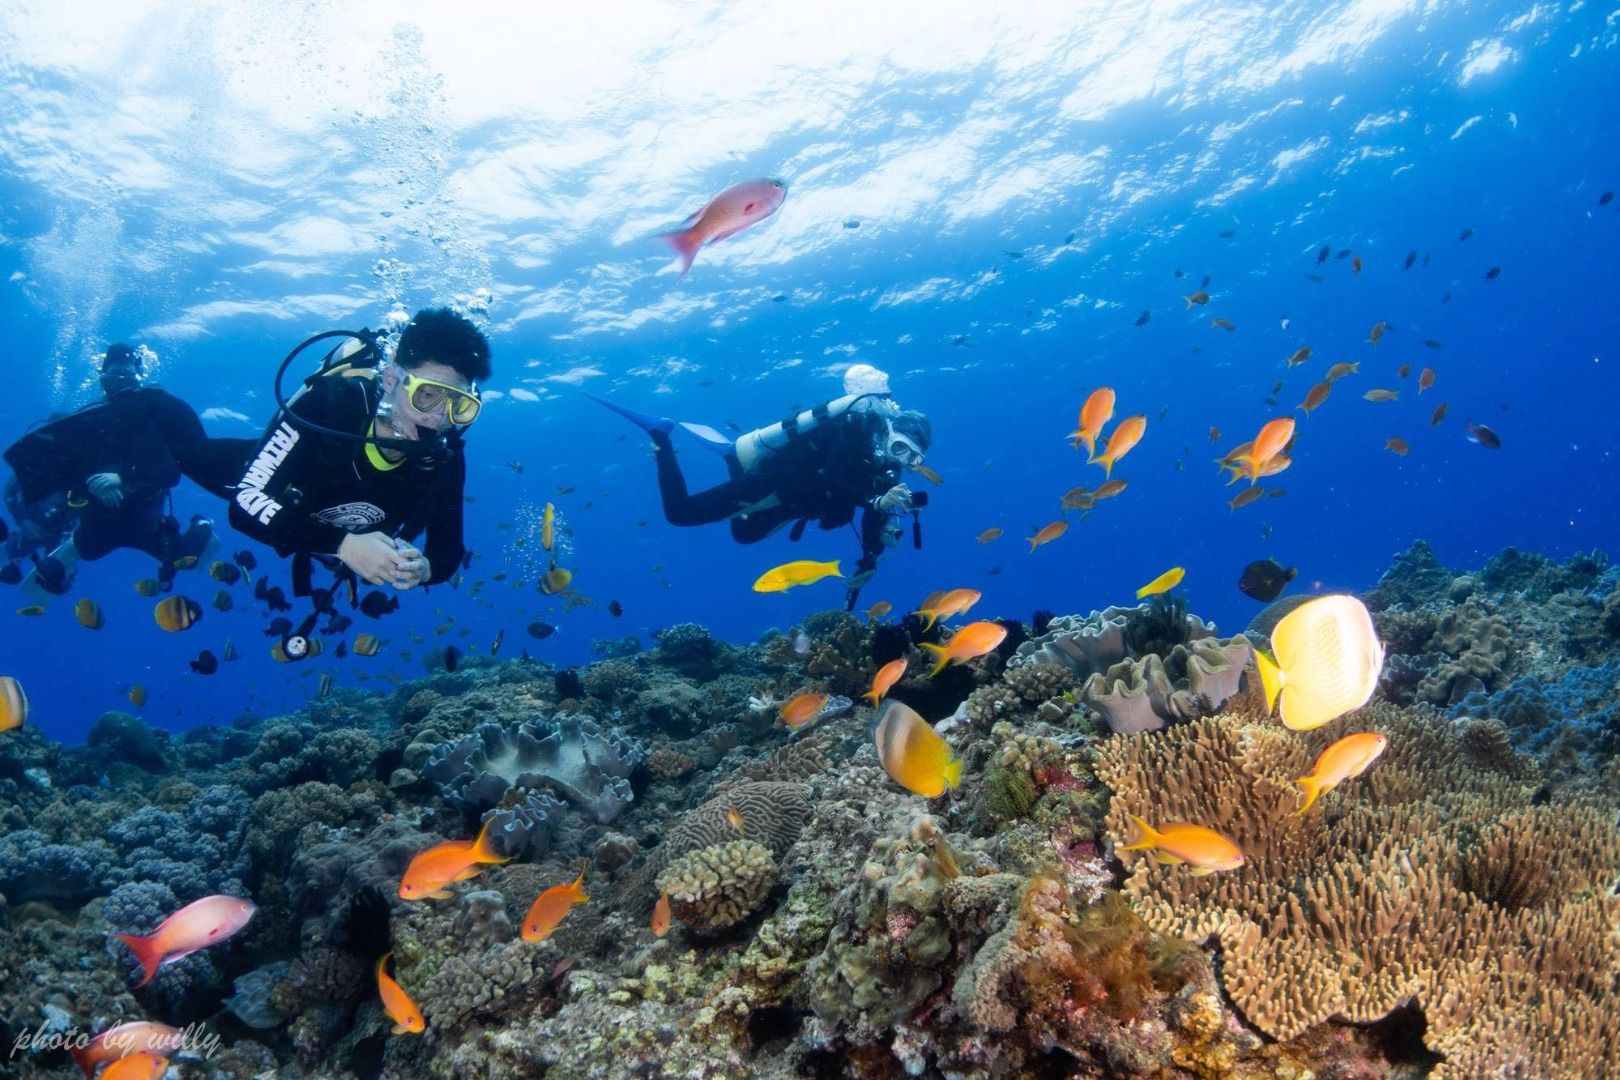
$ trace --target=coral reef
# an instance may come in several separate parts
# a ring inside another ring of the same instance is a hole
[[[1068,616],[1051,619],[1046,632],[1019,646],[1011,666],[1065,665],[1083,680],[1078,700],[1101,715],[1115,733],[1150,731],[1213,712],[1237,693],[1252,649],[1246,637],[1217,638],[1213,627],[1187,612],[1178,599],[1167,596],[1135,608],[1111,607],[1084,618]],[[993,706],[987,719],[997,719]]]
[[[1614,808],[1585,802],[1536,803],[1533,783],[1480,768],[1445,720],[1434,713],[1376,704],[1308,737],[1230,716],[1213,717],[1156,735],[1113,740],[1098,753],[1097,773],[1115,794],[1107,821],[1114,837],[1128,835],[1127,815],[1204,823],[1236,841],[1249,858],[1238,871],[1199,878],[1133,854],[1125,892],[1152,928],[1197,942],[1220,939],[1225,989],[1248,1020],[1274,1037],[1289,1040],[1334,1017],[1357,1022],[1377,1021],[1411,998],[1425,1011],[1427,1045],[1446,1057],[1443,1075],[1470,1078],[1509,1069],[1521,1075],[1589,1075],[1620,1052],[1620,1034],[1606,975],[1620,960],[1620,946],[1610,929],[1620,917],[1620,835],[1613,826]],[[1309,772],[1315,752],[1338,734],[1375,729],[1390,736],[1390,749],[1367,775],[1334,791],[1318,812],[1296,817],[1290,781]]]
[[[617,731],[603,731],[590,716],[566,713],[552,720],[536,719],[512,726],[490,723],[480,725],[470,736],[438,746],[421,769],[424,777],[439,783],[446,794],[479,813],[501,805],[511,789],[550,790],[603,824],[611,823],[634,798],[627,777],[647,757],[643,745]],[[546,809],[527,799],[530,814],[544,814]]]
[[[750,840],[739,839],[695,849],[672,860],[656,880],[656,888],[670,897],[672,915],[698,934],[710,934],[730,927],[748,917],[763,904],[777,877],[777,867],[769,849]]]

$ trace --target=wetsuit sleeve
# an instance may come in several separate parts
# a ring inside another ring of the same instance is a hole
[[[463,517],[465,470],[465,458],[457,453],[451,466],[453,471],[442,483],[435,485],[434,500],[426,525],[426,539],[422,549],[431,567],[431,576],[427,584],[438,584],[448,580],[458,571],[464,555]]]
[[[290,423],[279,414],[251,456],[238,484],[230,509],[230,523],[237,531],[275,548],[282,556],[296,552],[334,554],[347,533],[342,527],[317,522],[297,504],[298,493],[318,478],[320,469],[331,466],[321,452],[319,437]],[[342,428],[346,422],[334,398],[343,388],[331,380],[322,380],[291,404],[297,415],[319,425]]]
[[[182,474],[212,494],[228,499],[232,496],[231,488],[241,476],[247,463],[259,450],[258,440],[243,438],[210,438],[192,406],[185,401],[153,387],[151,414],[175,462]]]

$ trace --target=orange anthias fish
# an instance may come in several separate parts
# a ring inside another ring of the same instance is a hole
[[[1359,363],[1341,362],[1333,364],[1324,377],[1327,382],[1335,382],[1342,378],[1359,372]]]
[[[1312,348],[1308,345],[1303,345],[1287,358],[1287,365],[1291,368],[1306,361],[1312,354]]]
[[[740,835],[745,835],[745,830],[746,824],[745,819],[741,812],[734,807],[727,807],[725,811],[724,815],[729,825]]]
[[[1175,865],[1184,863],[1192,867],[1191,876],[1203,876],[1216,872],[1236,869],[1244,864],[1244,855],[1236,845],[1216,831],[1195,824],[1176,822],[1167,824],[1161,829],[1155,829],[1144,820],[1133,815],[1129,818],[1138,828],[1139,838],[1131,844],[1116,849],[1120,851],[1152,851],[1154,859],[1162,864]]]
[[[1260,477],[1262,467],[1286,447],[1294,436],[1295,422],[1290,416],[1267,421],[1256,437],[1246,460],[1246,472],[1252,485]]]
[[[1418,384],[1418,391],[1420,395],[1435,384],[1436,376],[1434,369],[1426,367],[1419,373]]]
[[[829,699],[827,693],[805,692],[797,695],[785,703],[779,711],[779,716],[791,730],[796,731],[818,719]]]
[[[671,248],[680,264],[680,277],[684,277],[690,269],[696,254],[704,246],[725,239],[770,216],[778,210],[785,199],[786,189],[782,181],[773,179],[758,179],[737,184],[722,191],[700,210],[686,219],[681,228],[657,237]]]
[[[160,1056],[172,1055],[183,1046],[184,1032],[165,1024],[151,1021],[135,1021],[116,1026],[92,1038],[82,1047],[69,1045],[68,1052],[88,1080],[96,1076],[97,1069],[106,1064],[135,1053],[148,1053]]]
[[[1128,483],[1122,479],[1110,479],[1101,484],[1092,495],[1094,501],[1114,497],[1127,489]]]
[[[1094,462],[1103,464],[1105,468],[1105,477],[1111,476],[1112,466],[1126,455],[1140,440],[1145,432],[1147,421],[1145,415],[1134,415],[1123,420],[1117,425],[1109,440],[1104,453],[1094,458]]]
[[[1410,446],[1407,441],[1399,437],[1392,436],[1386,439],[1384,444],[1385,448],[1399,456],[1406,456],[1410,450]]]
[[[1297,407],[1308,415],[1323,404],[1329,398],[1333,384],[1329,381],[1322,381],[1311,387],[1301,405]]]
[[[947,619],[955,615],[964,614],[981,599],[981,592],[972,589],[958,588],[936,595],[931,595],[919,609],[912,614],[925,617],[923,630],[929,629],[937,620]]]
[[[386,972],[386,965],[391,952],[381,955],[376,964],[375,971],[379,993],[386,1014],[394,1021],[392,1034],[419,1033],[425,1031],[425,1022],[420,1010],[404,989]]]
[[[875,706],[904,674],[908,663],[903,657],[885,663],[875,674],[871,689],[863,695]]]
[[[671,906],[669,897],[667,892],[662,892],[653,910],[650,923],[650,929],[656,937],[661,938],[667,934],[671,925]]]
[[[159,1080],[166,1072],[169,1066],[169,1057],[150,1052],[137,1052],[115,1061],[104,1069],[99,1075],[99,1080]]]
[[[1003,535],[1004,530],[998,527],[992,527],[983,531],[975,538],[977,543],[982,544],[990,543],[999,538]]]
[[[1235,325],[1230,319],[1217,317],[1210,320],[1212,325],[1230,331],[1235,330]]]
[[[477,837],[471,841],[448,841],[432,846],[414,856],[401,879],[398,894],[403,900],[446,899],[451,896],[448,885],[471,878],[480,873],[484,865],[500,864],[510,860],[510,856],[500,856],[493,847],[489,834],[494,816],[485,821]]]
[[[215,895],[197,900],[181,908],[164,920],[152,934],[144,936],[120,933],[112,935],[129,947],[142,967],[144,975],[135,988],[144,986],[151,981],[159,967],[174,962],[202,949],[225,941],[243,928],[258,909],[251,901],[233,896]]]
[[[1449,402],[1441,402],[1436,407],[1432,413],[1429,422],[1431,426],[1437,426],[1444,421],[1449,409]]]
[[[1089,461],[1095,456],[1095,444],[1103,428],[1113,415],[1116,399],[1115,391],[1108,387],[1101,387],[1091,393],[1080,410],[1078,427],[1069,437],[1073,446],[1077,449],[1084,445]]]
[[[534,902],[524,920],[521,932],[522,941],[530,942],[546,941],[574,905],[590,900],[583,890],[583,870],[575,881],[569,884],[553,886],[543,891]]]
[[[1184,296],[1186,303],[1187,310],[1196,305],[1206,305],[1210,298],[1207,292],[1201,289],[1190,295]]]
[[[1295,813],[1302,816],[1320,796],[1329,792],[1344,780],[1360,776],[1387,747],[1388,738],[1380,733],[1356,733],[1341,738],[1328,747],[1316,760],[1313,773],[1293,782],[1302,788],[1304,802]]]
[[[891,602],[885,601],[878,601],[869,608],[864,613],[870,622],[874,621],[885,616],[892,610],[893,606]]]
[[[954,634],[945,646],[925,643],[920,647],[932,654],[937,662],[930,674],[930,678],[936,676],[950,664],[960,662],[982,656],[992,651],[1000,645],[1007,635],[1007,628],[997,623],[986,621],[978,621],[966,625]]]
[[[1058,538],[1067,531],[1069,524],[1065,521],[1060,520],[1051,523],[1041,529],[1029,539],[1031,553],[1037,548]]]
[[[1377,344],[1387,329],[1387,323],[1384,321],[1379,321],[1372,326],[1369,334],[1368,341],[1369,344]]]
[[[1400,396],[1400,391],[1379,388],[1367,391],[1362,395],[1365,400],[1376,403],[1384,403],[1396,401]]]
[[[1265,489],[1257,487],[1252,487],[1242,491],[1234,498],[1228,502],[1229,510],[1233,512],[1238,508],[1254,503],[1264,494]]]

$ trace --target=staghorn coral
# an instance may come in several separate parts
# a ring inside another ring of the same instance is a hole
[[[672,915],[697,933],[710,934],[729,927],[745,919],[762,905],[776,880],[777,866],[768,848],[749,840],[739,839],[722,844],[695,849],[673,860],[657,878],[656,888],[670,897]]]
[[[1126,892],[1150,927],[1194,941],[1221,940],[1225,990],[1250,1021],[1275,1038],[1290,1039],[1334,1016],[1361,1023],[1380,1019],[1411,998],[1425,1011],[1427,1045],[1448,1058],[1438,1075],[1594,1075],[1620,1051],[1620,1025],[1606,973],[1620,965],[1620,947],[1611,930],[1620,916],[1620,836],[1613,827],[1614,807],[1572,802],[1533,806],[1534,785],[1477,767],[1448,722],[1428,712],[1375,704],[1309,737],[1228,716],[1210,718],[1156,735],[1112,740],[1098,753],[1097,774],[1115,795],[1107,820],[1115,837],[1127,834],[1126,816],[1200,822],[1234,839],[1249,857],[1240,870],[1200,878],[1131,854]],[[1311,814],[1295,817],[1289,781],[1308,772],[1316,751],[1344,732],[1373,729],[1390,735],[1390,749],[1366,775],[1337,789]]]

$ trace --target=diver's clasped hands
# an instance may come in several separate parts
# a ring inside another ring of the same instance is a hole
[[[86,486],[89,494],[105,507],[114,508],[119,507],[125,498],[121,476],[114,472],[101,472],[89,477]]]
[[[875,509],[881,512],[895,514],[910,512],[913,507],[913,494],[908,485],[901,483],[892,487],[883,495],[877,499],[874,505]]]
[[[420,550],[407,543],[374,531],[347,534],[337,549],[337,557],[367,584],[379,586],[389,584],[402,592],[425,582],[432,576],[429,561]]]

